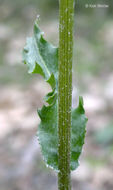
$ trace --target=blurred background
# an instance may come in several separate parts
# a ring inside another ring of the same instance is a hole
[[[0,0],[0,190],[57,190],[57,175],[50,169],[46,167],[43,161],[36,135],[37,127],[40,121],[37,115],[37,108],[40,108],[43,104],[43,98],[50,89],[50,88],[39,75],[29,75],[27,72],[27,66],[22,63],[22,57],[21,53],[26,41],[26,37],[32,35],[33,31],[33,24],[37,15],[40,15],[40,27],[45,33],[45,37],[55,45],[58,45],[58,0]],[[84,103],[87,117],[89,118],[87,126],[87,133],[84,148],[80,160],[80,165],[78,169],[72,173],[72,184],[73,190],[113,190],[113,1],[109,0],[94,0],[96,1],[88,0],[76,0],[75,13],[74,48],[73,75],[73,102],[76,102],[77,87],[78,93],[84,97]],[[100,3],[108,5],[108,7],[96,8],[86,7],[91,4],[96,5]]]

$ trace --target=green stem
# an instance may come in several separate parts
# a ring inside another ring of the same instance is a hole
[[[58,162],[59,173],[58,174],[58,184],[59,190],[71,190],[71,183],[70,172],[71,174],[70,167],[70,159],[71,155],[70,151],[71,131],[71,117],[72,97],[72,67],[73,47],[73,28],[74,8],[74,0],[60,0],[59,7],[60,5],[60,11],[59,38],[59,71],[58,92],[58,135],[59,139],[58,150],[59,155]]]

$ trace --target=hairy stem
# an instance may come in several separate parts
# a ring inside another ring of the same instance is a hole
[[[71,131],[71,117],[72,97],[72,67],[73,47],[73,27],[74,7],[74,0],[60,0],[59,2],[60,10],[59,17],[60,21],[59,26],[59,70],[58,91],[58,135],[59,139],[58,150],[59,155],[58,162],[59,173],[58,174],[58,184],[59,190],[71,190],[70,167],[70,158],[71,154],[70,151]]]

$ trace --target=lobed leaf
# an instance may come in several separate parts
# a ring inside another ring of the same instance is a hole
[[[52,89],[55,88],[56,83],[58,80],[57,81],[58,75],[58,48],[55,47],[49,43],[43,38],[43,34],[40,30],[38,26],[37,20],[36,19],[34,26],[34,33],[33,37],[29,38],[27,38],[27,42],[25,48],[24,46],[23,55],[23,59],[24,63],[28,65],[29,69],[29,73],[36,73],[42,75],[49,84],[51,85]]]
[[[79,104],[77,108],[72,110],[72,125],[71,142],[71,170],[75,170],[79,165],[79,162],[78,162],[80,154],[81,154],[82,149],[84,142],[86,130],[85,127],[86,129],[86,124],[88,119],[87,119],[85,115],[85,111],[83,107],[83,98],[81,97],[79,97]]]
[[[38,110],[38,114],[41,120],[40,125],[39,123],[38,131],[37,135],[38,135],[39,142],[41,146],[43,157],[47,165],[58,171],[58,131],[57,118],[58,112],[57,114],[58,101],[57,99],[58,93],[58,49],[49,43],[43,38],[43,34],[39,28],[38,25],[37,20],[34,25],[34,34],[32,38],[28,38],[27,41],[26,45],[23,51],[23,59],[24,63],[28,65],[29,69],[29,73],[36,73],[42,75],[44,78],[50,85],[52,89],[52,92],[48,93],[44,99],[48,104],[48,106],[43,105],[42,109]],[[82,147],[84,143],[85,131],[86,133],[85,128],[87,120],[83,106],[83,100],[81,96],[79,99],[79,104],[77,108],[72,110],[72,121],[71,142],[71,170],[73,170],[77,168],[79,164],[78,165],[78,160],[82,150]]]

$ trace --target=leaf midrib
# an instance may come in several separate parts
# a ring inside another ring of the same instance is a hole
[[[39,49],[35,38],[34,37],[35,46],[37,50],[39,53],[40,58],[43,64],[48,75],[47,79],[48,78],[52,75],[51,74],[48,69],[42,56],[41,55],[40,49]],[[45,77],[46,77],[46,76],[45,75]]]

